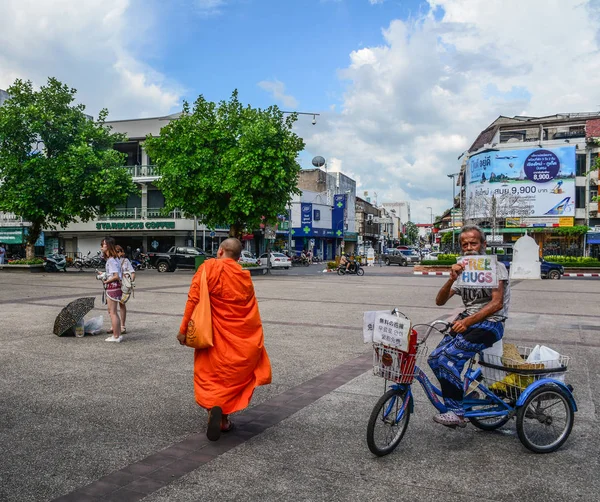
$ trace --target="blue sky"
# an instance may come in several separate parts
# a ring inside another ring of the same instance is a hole
[[[308,169],[313,155],[325,156],[329,170],[339,170],[356,179],[359,191],[378,192],[378,202],[409,201],[415,222],[429,222],[429,206],[438,215],[450,205],[452,187],[447,175],[460,170],[459,156],[472,144],[478,133],[500,115],[545,115],[598,110],[600,81],[599,10],[596,0],[314,0],[0,0],[0,88],[7,88],[16,78],[29,79],[38,87],[51,75],[77,89],[79,99],[94,116],[103,106],[110,110],[109,120],[166,115],[180,110],[183,100],[193,101],[200,93],[212,101],[226,100],[237,87],[242,101],[258,108],[277,104],[280,108],[321,114],[315,127],[311,117],[301,117],[295,128],[307,144],[299,162]]]
[[[210,14],[189,7],[194,2],[179,2],[188,7],[175,10],[170,7],[160,7],[161,29],[164,44],[156,61],[156,67],[163,73],[177,79],[185,88],[185,98],[191,100],[201,93],[207,98],[214,101],[226,98],[235,87],[239,89],[241,99],[256,106],[267,107],[273,103],[272,97],[258,86],[258,82],[276,80],[285,83],[285,92],[295,98],[301,111],[320,111],[333,105],[341,106],[345,83],[338,77],[338,70],[348,65],[350,51],[383,43],[381,30],[395,17],[406,18],[419,9],[423,2],[391,0],[373,6],[366,0],[357,0],[348,2],[315,0],[290,1],[272,0],[232,0],[219,7],[219,12]]]

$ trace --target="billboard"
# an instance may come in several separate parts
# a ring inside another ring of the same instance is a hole
[[[575,217],[575,145],[566,147],[491,151],[478,154],[470,158],[467,166],[466,183],[465,219],[482,218],[501,217]]]

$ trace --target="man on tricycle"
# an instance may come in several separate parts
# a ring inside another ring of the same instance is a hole
[[[445,305],[450,298],[456,294],[461,296],[465,309],[453,322],[451,331],[446,335],[429,357],[428,362],[435,375],[439,380],[444,401],[448,411],[434,416],[434,421],[449,427],[465,427],[468,421],[464,418],[463,397],[463,384],[461,376],[464,366],[474,355],[491,346],[504,336],[504,322],[507,317],[510,298],[509,276],[506,267],[499,261],[497,265],[498,283],[497,288],[468,288],[460,287],[454,283],[465,268],[460,262],[452,266],[449,279],[439,291],[436,297],[436,304],[440,306]],[[459,240],[463,255],[485,255],[486,238],[482,230],[474,225],[465,225],[461,230]]]

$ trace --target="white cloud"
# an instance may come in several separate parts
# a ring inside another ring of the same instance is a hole
[[[369,3],[372,5],[380,4],[384,3],[385,0],[369,0]]]
[[[206,16],[218,15],[222,12],[220,8],[226,5],[225,0],[194,0],[199,14]]]
[[[258,85],[260,88],[268,92],[272,95],[273,99],[280,103],[285,107],[294,109],[298,106],[298,102],[293,96],[285,94],[285,84],[279,80],[275,79],[276,80],[267,80],[259,82]]]
[[[599,17],[592,1],[581,0],[567,7],[561,0],[489,0],[429,0],[430,10],[407,21],[394,20],[382,32],[382,44],[351,52],[347,67],[338,73],[348,86],[338,113],[323,113],[316,127],[299,124],[298,129],[305,139],[309,152],[339,159],[346,173],[352,173],[360,182],[360,190],[378,191],[380,201],[410,200],[414,220],[428,222],[430,205],[438,215],[451,204],[452,184],[445,174],[457,172],[460,166],[457,158],[474,140],[479,132],[500,115],[545,114],[598,110],[597,90],[600,83]]]
[[[86,104],[88,113],[95,115],[103,106],[110,110],[110,119],[163,115],[179,109],[182,89],[144,63],[136,54],[136,47],[150,47],[157,34],[148,32],[152,22],[142,0],[87,0],[81,3],[70,0],[3,0],[0,19],[0,88],[6,88],[17,78],[30,80],[37,86],[45,84],[48,76],[53,76],[71,87],[78,89],[77,100]]]

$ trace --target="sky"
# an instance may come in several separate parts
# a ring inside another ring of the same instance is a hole
[[[452,181],[446,176],[460,170],[459,155],[471,146],[477,135],[500,115],[549,115],[557,113],[595,111],[600,107],[600,0],[161,0],[0,0],[0,88],[5,89],[17,78],[31,80],[35,86],[43,85],[50,75],[78,90],[78,99],[94,117],[102,107],[109,109],[109,120],[160,116],[179,111],[184,100],[193,101],[200,94],[212,101],[226,100],[236,88],[243,103],[262,108],[275,104],[284,110],[320,114],[314,126],[311,115],[301,115],[295,129],[307,145],[299,160],[303,168],[312,168],[311,159],[318,154],[327,160],[328,170],[341,171],[357,181],[359,196],[366,192],[379,203],[409,200],[414,222],[429,222],[431,206],[435,217],[451,205]]]

